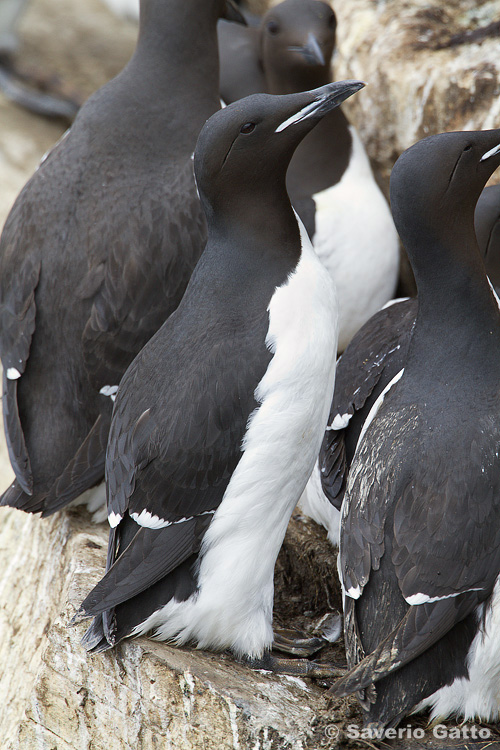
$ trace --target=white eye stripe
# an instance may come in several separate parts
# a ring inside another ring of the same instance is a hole
[[[487,152],[482,156],[480,160],[481,162],[487,160],[487,159],[500,153],[500,144],[498,144],[498,145],[494,147]]]

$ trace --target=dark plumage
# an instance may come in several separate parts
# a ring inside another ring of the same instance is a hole
[[[343,351],[354,334],[395,292],[399,261],[399,245],[389,208],[374,178],[369,161],[359,137],[341,109],[337,107],[301,143],[293,156],[287,174],[287,188],[293,205],[305,225],[316,252],[336,283],[339,302],[339,350]],[[322,86],[332,79],[331,59],[336,39],[336,17],[329,4],[318,0],[285,0],[268,10],[258,27],[237,27],[233,24],[221,22],[218,28],[221,53],[221,97],[227,102],[261,90],[273,94],[286,94]]]
[[[196,193],[191,156],[202,124],[219,107],[216,23],[221,14],[237,12],[223,0],[142,0],[140,29],[136,51],[125,69],[86,102],[67,135],[56,145],[18,197],[7,220],[0,242],[0,352],[4,370],[4,412],[9,454],[17,479],[2,497],[2,503],[33,512],[52,513],[103,479],[104,453],[111,416],[111,400],[125,370],[140,349],[178,305],[206,238],[205,220]]]
[[[112,528],[106,575],[82,604],[82,615],[96,617],[84,640],[90,649],[108,648],[123,637],[153,630],[156,637],[218,649],[231,648],[236,654],[260,657],[272,642],[273,569],[288,521],[313,465],[331,397],[336,345],[336,306],[332,284],[292,211],[285,187],[286,169],[296,144],[329,110],[363,86],[358,82],[340,82],[310,92],[282,97],[258,95],[234,104],[213,116],[200,134],[195,159],[196,174],[209,229],[207,245],[179,307],[134,360],[122,380],[115,407],[107,454],[108,511]]]
[[[475,229],[480,249],[483,255],[488,275],[498,294],[500,290],[500,184],[484,188],[477,205],[475,213]]]
[[[418,313],[402,369],[375,405],[362,431],[350,471],[342,511],[339,570],[345,592],[345,633],[350,672],[332,687],[333,696],[359,691],[367,723],[395,725],[417,705],[433,707],[433,716],[496,719],[499,714],[500,641],[496,624],[499,603],[495,587],[500,570],[500,398],[497,379],[500,366],[500,310],[487,279],[474,232],[474,207],[487,179],[500,164],[500,130],[443,134],[423,140],[401,155],[391,175],[391,203],[396,225],[409,255],[418,287]]]
[[[328,4],[319,0],[285,0],[272,8],[263,16],[258,25],[240,28],[222,20],[218,25],[218,32],[221,62],[220,71],[220,92],[225,103],[231,103],[254,93],[263,92],[286,94],[311,89],[316,83],[325,84],[330,80],[331,73],[330,66],[336,38],[336,15]],[[336,144],[340,153],[337,158],[345,158],[341,144]],[[339,109],[335,119],[343,119]]]
[[[375,314],[356,335],[338,362],[335,390],[329,417],[329,427],[325,433],[319,457],[319,465],[322,489],[327,499],[340,511],[346,486],[349,468],[352,462],[360,434],[371,408],[384,389],[403,367],[416,317],[418,306],[416,299],[409,299],[391,305]]]
[[[337,364],[335,391],[329,418],[330,429],[326,431],[319,457],[319,466],[322,489],[328,501],[340,511],[348,474],[360,434],[371,408],[383,390],[404,365],[418,310],[417,298],[396,301],[374,315],[355,336]],[[475,212],[475,232],[488,276],[498,294],[500,287],[500,185],[484,188],[478,201]],[[334,514],[333,527],[337,526]],[[326,511],[325,518],[331,515]]]

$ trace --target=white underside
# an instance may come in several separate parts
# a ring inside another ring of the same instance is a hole
[[[340,513],[329,501],[322,489],[319,465],[316,460],[313,470],[306,487],[300,499],[299,505],[303,513],[311,518],[317,523],[327,529],[328,533],[328,539],[333,546],[338,547],[339,542],[340,522]]]
[[[366,152],[355,130],[351,127],[353,147],[350,163],[340,182],[333,186],[313,196],[316,206],[316,229],[313,241],[314,249],[336,283],[339,306],[339,351],[343,351],[358,329],[393,296],[397,282],[399,266],[399,240],[388,205],[374,179]]]
[[[251,416],[243,444],[244,452],[203,540],[197,592],[184,602],[171,601],[134,630],[133,636],[154,629],[154,637],[171,640],[178,644],[193,642],[201,648],[222,649],[229,648],[238,654],[259,657],[273,642],[272,619],[274,565],[292,512],[304,488],[317,456],[326,425],[333,391],[337,333],[337,304],[333,284],[318,260],[302,227],[303,249],[300,262],[286,284],[277,289],[269,306],[270,324],[266,342],[274,355],[255,393],[260,406]]]
[[[500,715],[500,576],[496,583],[492,599],[492,603],[487,612],[484,629],[478,632],[471,645],[467,658],[469,677],[456,679],[451,685],[440,689],[416,707],[415,712],[430,708],[432,719],[451,716],[459,717],[464,721],[479,719],[483,721],[498,721]],[[482,620],[483,604],[477,610],[478,621]]]
[[[105,522],[107,518],[106,489],[104,480],[102,483],[84,492],[78,497],[74,503],[74,505],[86,505],[87,509],[92,515],[92,521],[95,523],[101,523]]]

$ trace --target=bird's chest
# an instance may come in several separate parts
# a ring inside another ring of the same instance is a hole
[[[310,435],[312,430],[316,434],[330,403],[334,380],[338,318],[336,294],[333,284],[309,244],[303,252],[300,261],[286,283],[276,289],[269,304],[269,326],[266,343],[273,356],[268,368],[256,391],[256,397],[262,404],[262,408],[273,412],[276,419],[287,422],[283,428],[293,425],[295,433]]]

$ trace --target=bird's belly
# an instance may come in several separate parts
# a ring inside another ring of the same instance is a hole
[[[349,179],[347,172],[341,182],[313,196],[316,208],[313,244],[315,250],[336,284],[339,303],[339,352],[343,350],[359,328],[393,296],[397,281],[399,258],[398,238],[388,206],[373,178]]]
[[[340,525],[340,512],[331,503],[328,499],[323,490],[321,482],[321,476],[318,462],[316,462],[312,473],[300,501],[300,507],[304,514],[311,518],[317,523],[325,528],[328,532],[328,538],[330,542],[334,547],[338,547],[339,543]]]

